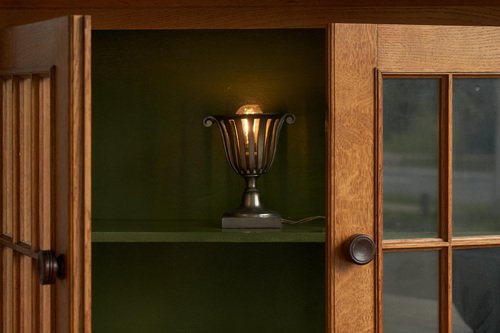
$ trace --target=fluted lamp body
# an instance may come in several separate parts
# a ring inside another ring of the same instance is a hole
[[[243,105],[235,115],[228,116],[218,115],[205,117],[203,121],[204,126],[209,127],[216,123],[221,133],[227,158],[234,171],[245,179],[246,185],[240,206],[236,211],[224,213],[222,217],[222,228],[281,228],[281,217],[278,213],[263,207],[257,185],[258,178],[269,170],[274,160],[280,132],[284,122],[291,124],[295,122],[295,116],[289,113],[269,114],[263,113],[258,105]]]

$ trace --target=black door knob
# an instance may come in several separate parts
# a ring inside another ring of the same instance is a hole
[[[37,254],[37,264],[39,280],[40,284],[45,285],[49,284],[53,284],[56,282],[56,278],[62,279],[64,276],[64,256],[58,256],[52,251],[39,251]]]
[[[347,254],[349,259],[356,264],[361,265],[367,264],[372,261],[375,256],[376,250],[376,245],[374,241],[370,236],[362,234],[356,234],[350,237],[346,243],[347,247]]]

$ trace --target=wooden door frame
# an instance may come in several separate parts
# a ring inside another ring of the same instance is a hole
[[[363,24],[356,25],[346,24],[332,24],[328,30],[328,77],[329,114],[327,118],[327,195],[327,212],[328,222],[326,235],[327,332],[373,332],[377,317],[375,303],[376,260],[364,266],[356,265],[348,260],[344,252],[345,241],[354,234],[366,234],[377,240],[375,221],[376,209],[374,202],[376,177],[375,168],[375,138],[374,134],[375,118],[375,91],[374,70],[377,58],[376,47],[377,25]]]

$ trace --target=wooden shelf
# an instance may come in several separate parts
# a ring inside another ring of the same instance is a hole
[[[93,219],[92,243],[99,243],[223,243],[324,243],[325,235],[323,223],[314,222],[298,225],[284,225],[281,230],[267,229],[221,229],[218,225],[220,221],[193,221],[149,220],[97,220]]]

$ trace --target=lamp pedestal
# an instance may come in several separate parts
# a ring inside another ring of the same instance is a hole
[[[276,212],[263,208],[260,199],[260,193],[256,186],[258,175],[250,175],[244,177],[246,182],[246,187],[243,194],[240,207],[234,212],[225,213],[222,218],[222,228],[239,229],[270,229],[268,228],[277,229],[281,228],[281,216]]]

